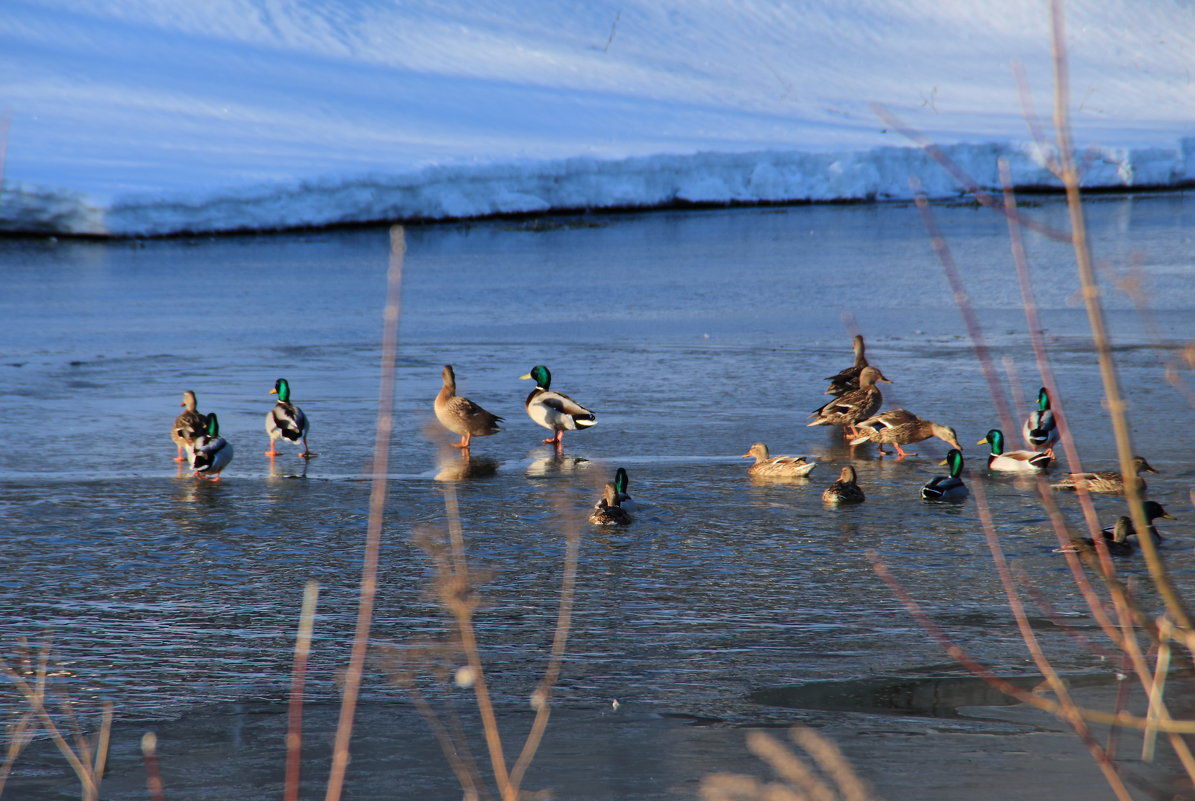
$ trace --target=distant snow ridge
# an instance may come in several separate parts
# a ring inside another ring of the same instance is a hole
[[[840,153],[766,152],[666,155],[609,160],[582,157],[540,162],[434,167],[399,175],[372,174],[315,181],[261,185],[203,195],[123,196],[104,207],[80,193],[7,184],[0,195],[0,230],[52,234],[126,237],[278,229],[368,222],[462,219],[507,214],[593,209],[666,207],[678,204],[735,204],[909,199],[909,178],[916,175],[929,197],[941,199],[965,195],[965,189],[919,148],[884,147],[865,151]],[[1089,188],[1177,187],[1195,182],[1195,137],[1182,139],[1179,148],[1095,148],[1083,153],[1084,185]],[[1030,144],[951,144],[940,149],[982,188],[998,188],[998,159],[1007,158],[1016,187],[1058,188],[1058,182],[1045,166],[1049,154]]]

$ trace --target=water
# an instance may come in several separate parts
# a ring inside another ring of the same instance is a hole
[[[1054,606],[1029,614],[1060,670],[1098,688],[1115,684],[1111,664],[1061,631],[1060,620],[1098,640],[1029,481],[985,475],[979,440],[997,418],[955,303],[913,207],[884,205],[673,213],[411,228],[407,233],[397,394],[377,615],[351,780],[354,797],[413,797],[459,798],[454,779],[382,654],[443,633],[444,621],[428,591],[432,564],[417,538],[443,531],[445,486],[458,493],[471,559],[489,572],[477,621],[499,711],[512,732],[526,730],[528,706],[552,639],[568,515],[583,515],[621,464],[643,509],[627,530],[584,532],[575,613],[547,745],[530,784],[574,798],[688,798],[709,770],[764,770],[744,749],[742,728],[806,722],[827,728],[888,798],[951,798],[960,785],[983,798],[988,766],[927,783],[924,770],[944,752],[960,756],[1001,734],[1011,751],[1042,751],[1009,767],[1048,766],[1065,792],[1088,792],[1101,781],[1074,737],[1026,711],[957,716],[959,707],[995,702],[968,682],[875,575],[865,554],[874,550],[945,631],[1003,674],[1031,680],[1036,673],[1014,628],[972,501],[934,506],[917,498],[947,447],[933,439],[901,463],[861,447],[852,457],[834,430],[804,426],[830,375],[850,363],[853,325],[866,334],[869,356],[895,383],[883,386],[886,402],[957,428],[976,482],[986,487],[1003,546]],[[144,797],[136,740],[147,728],[159,731],[171,798],[277,797],[281,780],[282,724],[302,585],[314,577],[322,586],[308,686],[309,793],[317,797],[352,630],[368,501],[388,241],[385,230],[128,243],[9,241],[3,247],[0,492],[3,515],[0,640],[6,652],[51,633],[72,696],[84,714],[102,697],[115,701],[119,723],[107,798]],[[1195,477],[1182,437],[1192,406],[1162,373],[1195,335],[1195,287],[1188,267],[1194,207],[1181,195],[1100,199],[1087,209],[1099,257],[1145,276],[1150,313],[1143,317],[1107,272],[1105,299],[1122,381],[1132,401],[1134,446],[1159,470],[1149,489],[1175,515],[1163,551],[1180,587],[1191,587],[1188,489]],[[1112,468],[1115,457],[1069,251],[1035,236],[1028,244],[1053,365],[1087,468]],[[968,206],[935,208],[997,359],[1013,359],[1019,420],[1039,387],[1002,219]],[[196,390],[201,411],[216,411],[237,455],[219,485],[195,481],[175,468],[168,432],[184,390]],[[504,433],[474,442],[474,479],[458,480],[462,465],[430,410],[444,363],[455,365],[461,392],[507,420]],[[565,436],[566,459],[556,460],[520,406],[531,384],[517,379],[539,362],[553,369],[553,384],[598,412],[597,427]],[[288,453],[269,464],[263,423],[279,376],[312,420],[310,464]],[[742,453],[755,441],[821,462],[807,482],[780,486],[749,483]],[[74,794],[66,766],[48,747],[34,746],[8,785],[22,799]],[[819,492],[852,460],[869,499],[859,508],[824,509]],[[948,699],[877,710],[876,684]],[[1046,199],[1028,213],[1063,226],[1064,206]],[[465,694],[426,684],[438,702],[453,697],[468,722]],[[1119,498],[1096,501],[1106,523],[1123,512]],[[1121,562],[1125,574],[1146,577],[1140,558]]]

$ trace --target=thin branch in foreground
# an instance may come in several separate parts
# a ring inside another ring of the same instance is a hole
[[[325,797],[326,801],[340,801],[349,759],[349,748],[357,700],[362,679],[376,593],[383,511],[386,497],[390,439],[394,423],[394,388],[396,376],[397,336],[405,246],[404,230],[400,225],[390,228],[390,253],[384,314],[379,401],[376,426],[368,520],[359,593],[357,620],[348,668],[345,673],[345,680],[331,768]]]
[[[937,224],[925,195],[921,190],[920,182],[911,177],[910,183],[915,195],[917,207],[921,214],[924,225],[931,240],[931,245],[941,265],[953,292],[954,300],[962,315],[983,374],[986,380],[1004,430],[1011,432],[1016,428],[1002,387],[999,380],[977,316],[970,301],[950,248]]]
[[[314,624],[315,611],[319,590],[319,582],[310,579],[305,586],[293,659],[286,745],[287,756],[285,774],[284,801],[298,801],[300,788],[303,702],[306,670],[309,657]]]
[[[1028,619],[1010,570],[996,534],[982,482],[975,484],[974,493],[979,515],[987,542],[1010,609],[1014,615],[1021,637],[1038,669],[1046,679],[1059,704],[1061,712],[1060,717],[1070,725],[1088,749],[1115,794],[1123,801],[1130,801],[1131,797],[1111,758],[1093,737],[1086,723],[1078,712],[1078,706],[1071,697],[1068,688],[1043,651]]]
[[[1071,223],[1071,243],[1075,256],[1082,294],[1103,383],[1104,396],[1111,421],[1122,473],[1126,477],[1136,475],[1133,463],[1134,456],[1124,400],[1121,393],[1094,272],[1085,219],[1082,207],[1079,176],[1073,155],[1068,106],[1069,98],[1069,74],[1065,53],[1065,22],[1061,0],[1051,0],[1052,59],[1055,79],[1054,124],[1058,139],[1059,159]],[[1187,633],[1189,649],[1195,642],[1191,629],[1191,620],[1183,602],[1169,580],[1152,537],[1139,537],[1140,546],[1153,582],[1175,624]],[[1125,496],[1136,531],[1148,531],[1149,522],[1145,519],[1140,486],[1136,481],[1125,481]]]
[[[146,773],[147,788],[152,801],[165,801],[164,785],[161,777],[157,752],[157,735],[152,732],[148,732],[141,737],[141,747]]]

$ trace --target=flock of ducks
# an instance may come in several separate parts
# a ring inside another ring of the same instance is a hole
[[[878,412],[884,400],[878,383],[893,383],[867,361],[863,336],[854,337],[854,364],[830,378],[826,393],[835,398],[812,412],[807,426],[840,426],[850,447],[872,442],[883,456],[885,444],[895,448],[899,460],[914,454],[904,447],[936,437],[951,446],[943,462],[949,474],[935,476],[919,490],[923,499],[934,501],[958,501],[970,494],[962,476],[964,461],[956,430],[901,409]],[[992,428],[978,444],[988,444],[987,468],[997,472],[1040,473],[1052,464],[1059,432],[1046,387],[1039,389],[1037,404],[1021,428],[1028,450],[1006,450],[1004,433]],[[220,436],[217,415],[198,413],[195,393],[187,390],[183,397],[184,412],[173,423],[172,438],[178,448],[177,462],[187,461],[197,478],[218,479],[233,457],[233,446]],[[528,417],[553,435],[541,441],[563,451],[563,433],[596,426],[597,415],[565,394],[551,389],[552,375],[545,365],[537,365],[520,378],[537,382],[523,403]],[[451,445],[467,453],[474,438],[500,433],[503,419],[458,393],[452,365],[442,367],[442,387],[432,403],[438,422],[461,439]],[[307,446],[308,418],[291,400],[288,380],[280,377],[271,391],[278,399],[264,420],[271,458],[279,455],[276,442],[301,446],[300,458],[316,456]],[[749,477],[766,481],[805,479],[817,465],[803,456],[772,456],[765,442],[755,442],[742,457],[755,460],[747,470]],[[629,481],[626,470],[620,466],[594,506],[588,521],[596,525],[628,525],[635,506],[627,491]],[[1117,471],[1069,473],[1052,485],[1053,489],[1123,494],[1127,479]],[[853,466],[845,465],[836,481],[824,490],[821,500],[830,505],[858,504],[867,500]],[[1102,532],[1109,551],[1116,556],[1133,553],[1128,538],[1137,535],[1127,515]],[[1151,536],[1162,539],[1151,521],[1160,518],[1174,519],[1155,501],[1146,501],[1144,508]],[[1135,481],[1140,491],[1146,490],[1140,472],[1157,473],[1143,457],[1134,457]],[[1091,540],[1073,540],[1075,550],[1093,546]]]
[[[220,436],[218,418],[215,413],[201,414],[197,408],[197,399],[193,390],[184,392],[182,406],[186,408],[174,421],[171,436],[178,449],[175,461],[188,463],[196,478],[219,481],[222,472],[232,460],[234,452],[232,444]],[[300,457],[308,459],[316,455],[307,446],[308,420],[302,410],[290,401],[290,387],[286,378],[279,378],[268,394],[277,395],[277,402],[266,416],[265,426],[270,448],[264,453],[272,459],[280,454],[274,443],[281,442],[301,446]]]

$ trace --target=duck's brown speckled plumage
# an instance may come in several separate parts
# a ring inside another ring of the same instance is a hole
[[[868,366],[861,371],[859,380],[860,388],[833,400],[811,413],[813,420],[806,425],[811,426],[828,425],[845,427],[851,436],[858,436],[855,424],[875,414],[883,400],[881,391],[874,385],[878,382],[892,383],[876,367]]]
[[[451,365],[444,365],[442,372],[443,385],[434,402],[434,411],[439,422],[448,430],[461,436],[461,441],[453,446],[464,449],[470,446],[471,438],[475,436],[488,436],[499,432],[502,418],[491,413],[467,398],[456,395],[456,383],[454,370]]]
[[[770,456],[767,446],[762,441],[753,444],[747,453],[743,454],[743,458],[754,458],[755,462],[748,469],[748,475],[754,478],[780,479],[791,478],[802,478],[808,475],[815,467],[817,463],[810,462],[803,456]]]

